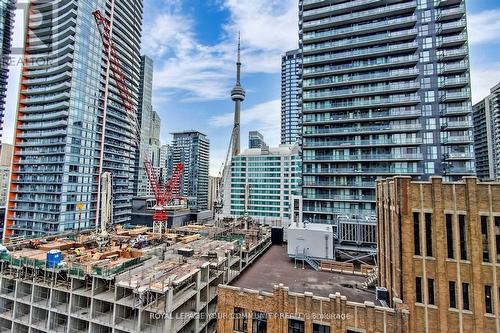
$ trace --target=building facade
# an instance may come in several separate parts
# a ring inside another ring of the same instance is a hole
[[[291,196],[300,193],[301,171],[301,161],[298,145],[282,145],[277,148],[250,149],[232,158],[231,175],[230,216],[243,216],[248,215],[258,222],[272,225],[287,226],[290,219]]]
[[[139,94],[138,120],[140,124],[140,148],[137,152],[137,157],[135,169],[134,192],[134,196],[153,196],[147,176],[144,164],[147,161],[151,162],[154,172],[158,175],[164,171],[161,166],[160,151],[160,134],[161,120],[158,114],[153,110],[152,101],[153,71],[155,66],[152,59],[143,55],[141,58],[141,64]]]
[[[213,213],[215,210],[215,203],[218,198],[219,190],[220,189],[221,177],[219,177],[209,176],[208,197],[208,210],[212,211]]]
[[[389,304],[394,297],[401,299],[410,311],[410,332],[500,332],[500,291],[499,286],[500,254],[500,183],[478,182],[476,177],[466,177],[461,182],[446,182],[440,177],[431,177],[430,181],[412,181],[410,177],[395,177],[377,183],[379,284],[387,289]]]
[[[489,180],[497,179],[498,175],[497,169],[500,165],[499,155],[500,153],[500,83],[491,89],[491,94],[484,99],[473,106],[474,138],[474,143],[476,163],[477,175],[480,179]]]
[[[375,179],[393,175],[409,175],[417,179],[426,179],[431,175],[440,174],[451,180],[474,173],[474,163],[465,1],[351,1],[347,2],[304,0],[300,2],[300,45],[303,56],[302,106],[303,110],[303,198],[304,220],[338,225],[339,219],[347,222],[336,233],[343,239],[346,247],[361,251],[374,245],[361,238],[375,239]],[[367,232],[357,233],[359,223]]]
[[[300,89],[301,83],[301,60],[302,58],[300,50],[287,51],[282,57],[281,80],[281,144],[293,144],[300,140],[301,134],[301,107],[299,101],[301,97]]]
[[[0,68],[0,140],[2,136],[3,120],[5,109],[5,101],[7,89],[7,86],[9,58],[11,53],[11,44],[13,29],[13,23],[15,4],[15,0],[0,0],[0,61],[1,59]]]
[[[124,108],[115,81],[110,79],[108,95],[106,91],[106,57],[99,31],[92,12],[97,9],[115,19],[110,20],[113,40],[130,93],[132,108],[136,110],[138,102],[140,67],[140,44],[142,24],[142,0],[111,1],[67,0],[69,1],[30,2],[29,16],[27,22],[25,56],[29,60],[23,66],[18,107],[15,125],[14,156],[4,237],[50,234],[76,228],[75,222],[79,216],[81,228],[93,226],[98,218],[98,187],[100,169],[111,173],[113,178],[113,223],[122,223],[130,220],[133,190],[136,137],[134,129],[137,125]],[[104,139],[103,154],[101,154],[101,144]]]
[[[0,152],[0,207],[5,207],[7,202],[8,189],[9,185],[9,178],[10,174],[11,164],[13,153],[13,146],[9,144],[3,143],[2,142]]]
[[[174,166],[180,163],[184,163],[184,172],[180,186],[182,194],[188,198],[188,203],[189,207],[201,211],[208,210],[208,190],[209,168],[210,153],[209,152],[210,147],[209,140],[205,134],[195,131],[187,131],[183,132],[173,133],[173,142],[172,146],[173,162]]]
[[[264,140],[264,137],[260,132],[256,131],[250,131],[249,134],[249,149],[258,149],[262,148],[266,146],[266,144]]]
[[[301,293],[294,292],[281,285],[277,285],[273,292],[254,290],[223,285],[218,288],[217,312],[220,316],[217,322],[217,332],[224,333],[242,332],[249,333],[327,333],[331,332],[346,333],[362,332],[371,333],[379,332],[388,333],[407,333],[411,332],[408,328],[408,311],[402,307],[398,307],[396,310],[375,305],[373,302],[367,301],[360,303],[350,301],[339,293],[332,294],[328,297],[321,297],[309,292]]]

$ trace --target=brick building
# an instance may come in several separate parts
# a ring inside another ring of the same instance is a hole
[[[396,177],[377,182],[379,284],[388,289],[388,300],[395,298],[401,299],[410,312],[409,331],[414,332],[500,332],[499,298],[500,266],[500,193],[500,183],[479,183],[475,177],[466,177],[460,182],[447,183],[440,177],[431,177],[430,182],[412,181],[410,177]]]

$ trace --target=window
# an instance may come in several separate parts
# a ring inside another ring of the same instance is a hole
[[[422,281],[421,277],[416,277],[416,286],[415,284],[416,290],[416,302],[421,303],[422,303]]]
[[[428,304],[430,304],[434,305],[435,303],[434,283],[434,279],[428,279]]]
[[[482,244],[483,258],[483,262],[490,262],[489,250],[488,233],[488,216],[482,216],[480,217],[481,223],[481,228]]]
[[[415,212],[414,214],[413,212],[414,230],[414,249],[415,255],[421,255],[420,242],[420,214],[417,212]]]
[[[449,258],[453,259],[454,257],[453,230],[453,216],[450,214],[446,214],[445,218],[446,220],[446,228],[447,248],[448,258]]]
[[[328,326],[318,324],[314,323],[313,326],[313,333],[330,333],[330,327]]]
[[[258,312],[253,312],[253,316],[252,331],[254,333],[266,333],[267,331],[267,317],[266,313]]]
[[[463,304],[463,308],[464,310],[468,310],[470,309],[469,298],[469,284],[467,283],[462,283],[462,292]]]
[[[491,314],[493,314],[492,294],[492,287],[488,285],[486,285],[484,286],[485,304],[485,312]]]
[[[304,333],[305,331],[304,326],[304,322],[299,320],[288,319],[288,333]]]
[[[465,215],[459,215],[459,228],[460,254],[460,258],[463,260],[467,260],[467,237],[466,232]]]
[[[454,281],[449,281],[449,307],[451,308],[455,308],[457,307],[456,296],[456,282]]]
[[[425,223],[426,243],[426,256],[428,256],[432,257],[433,255],[432,233],[432,214],[430,213],[425,213]]]
[[[235,308],[234,309],[234,331],[241,332],[246,332],[247,330],[247,320],[246,315],[244,309],[237,307]]]
[[[496,243],[496,254],[497,260],[496,258],[497,263],[500,263],[500,217],[496,216],[495,219],[495,225]]]

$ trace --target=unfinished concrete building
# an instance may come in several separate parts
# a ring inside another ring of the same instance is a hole
[[[239,222],[218,226],[188,226],[180,230],[159,237],[139,228],[118,231],[112,234],[104,248],[97,246],[95,234],[39,239],[11,245],[1,249],[0,260],[0,332],[90,332],[94,333],[157,332],[214,332],[216,327],[215,314],[216,308],[217,286],[231,282],[245,267],[270,246],[270,231],[264,228],[254,228]],[[51,253],[62,253],[62,260],[54,262]]]

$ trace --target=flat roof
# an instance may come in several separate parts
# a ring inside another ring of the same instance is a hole
[[[236,287],[273,292],[275,285],[282,284],[289,288],[289,292],[297,292],[299,293],[310,292],[317,296],[327,297],[331,294],[338,292],[342,295],[346,296],[348,301],[363,303],[365,301],[369,301],[376,302],[375,292],[355,288],[355,286],[360,286],[365,281],[364,277],[360,276],[330,272],[314,271],[306,262],[302,270],[302,262],[297,262],[297,268],[294,267],[294,261],[288,257],[286,248],[278,245],[274,245],[255,262],[243,272],[230,284]]]

